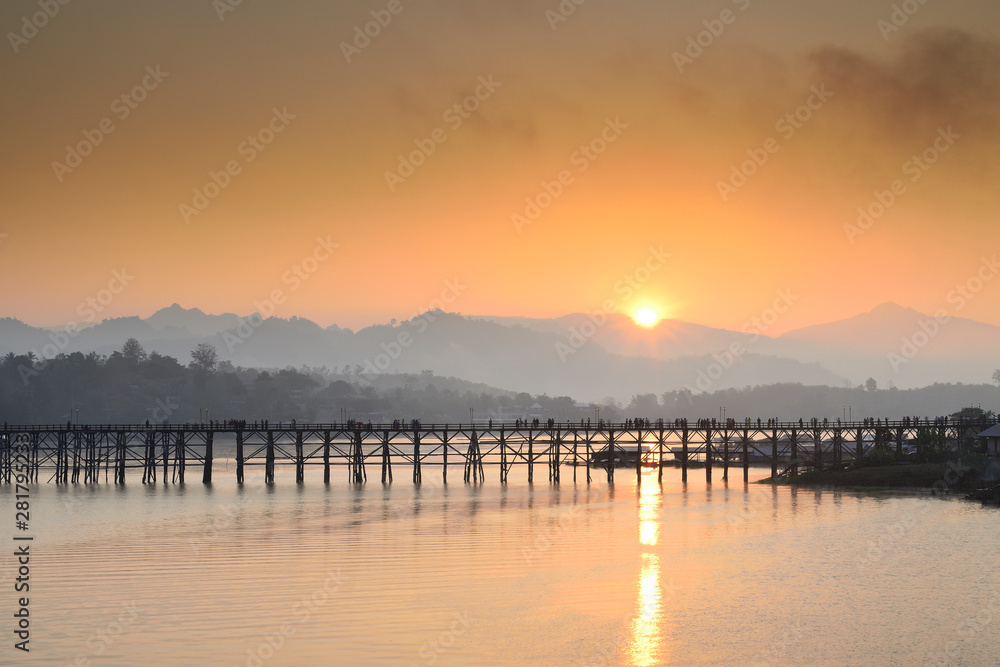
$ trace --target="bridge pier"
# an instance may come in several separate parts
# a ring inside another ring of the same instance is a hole
[[[331,431],[324,431],[323,452],[324,482],[325,485],[329,485],[330,481],[330,460],[331,438]]]
[[[413,434],[414,457],[413,464],[413,482],[416,484],[420,484],[422,480],[421,461],[420,444],[421,446],[420,433],[417,427],[414,427]]]
[[[748,484],[749,480],[749,428],[745,423],[743,432],[742,445],[743,471],[743,480],[744,484]]]
[[[265,459],[265,484],[274,484],[274,464],[275,460],[274,443],[274,432],[268,428],[267,433]]]
[[[296,439],[295,444],[295,449],[296,479],[296,483],[300,484],[304,483],[304,472],[305,460],[304,455],[303,432],[300,430],[296,430],[295,435]]]
[[[352,450],[351,463],[351,478],[353,483],[358,484],[362,484],[367,481],[362,444],[363,444],[363,437],[360,429],[355,429],[354,436],[354,445]]]
[[[392,475],[389,442],[389,432],[385,429],[383,432],[382,455],[382,475],[381,480],[382,484],[391,483],[392,481]]]
[[[507,484],[509,469],[505,432],[505,428],[502,424],[500,428],[499,444],[501,461],[500,462],[500,484]]]
[[[447,485],[448,457],[448,432],[446,428],[443,433],[442,444],[443,459],[442,468],[442,478],[443,484]]]
[[[682,432],[682,456],[681,460],[682,482],[686,484],[688,476],[688,440],[689,436],[687,424],[685,419]]]
[[[206,434],[206,447],[203,468],[203,484],[212,484],[212,478],[213,452],[214,432],[210,431]]]
[[[241,427],[236,434],[236,475],[238,484],[244,484],[244,435]]]
[[[608,433],[608,441],[607,450],[608,454],[605,464],[608,484],[613,486],[614,480],[614,458],[615,442],[613,429],[609,428]]]
[[[705,466],[706,474],[706,484],[712,484],[712,470],[713,466],[712,453],[712,439],[713,433],[711,427],[707,427],[705,433],[705,446],[706,468]]]
[[[533,447],[534,435],[531,427],[529,427],[528,444],[528,480],[529,484],[533,483],[533,466],[534,462]]]

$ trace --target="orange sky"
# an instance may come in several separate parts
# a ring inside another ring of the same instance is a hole
[[[625,313],[649,304],[668,316],[736,330],[772,304],[781,289],[799,298],[768,334],[849,316],[890,300],[928,312],[948,306],[948,292],[968,281],[998,246],[1000,7],[992,0],[927,3],[895,31],[885,32],[894,3],[742,0],[604,3],[591,0],[551,27],[558,1],[245,2],[221,16],[209,1],[69,3],[42,21],[37,3],[15,0],[0,7],[7,44],[0,61],[5,91],[1,137],[0,314],[46,325],[81,319],[78,307],[107,287],[116,269],[134,277],[103,309],[102,316],[145,315],[174,302],[212,312],[248,313],[277,290],[283,299],[273,313],[354,327],[409,317],[459,289],[447,309],[469,314],[552,316],[599,309],[607,299]],[[957,314],[1000,325],[1000,281],[988,282]],[[896,180],[903,194],[866,230],[844,230]],[[768,160],[723,200],[719,185],[750,152]],[[399,9],[363,49],[344,49],[377,10]],[[185,208],[228,163],[227,184],[197,215]],[[405,180],[386,177],[418,143],[435,148]],[[543,181],[559,195],[528,225],[511,220],[544,191]],[[686,62],[675,56],[708,29],[702,54]],[[644,272],[652,249],[671,255],[656,271]],[[924,170],[907,162],[927,149],[938,159]],[[68,170],[67,144],[90,153]],[[603,154],[586,157],[579,148],[607,140]],[[808,120],[777,123],[797,111]],[[448,113],[466,99],[471,111]],[[811,89],[832,93],[823,102]]]

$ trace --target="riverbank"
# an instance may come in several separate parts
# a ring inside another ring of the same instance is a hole
[[[880,489],[942,489],[944,485],[953,490],[967,490],[978,487],[979,483],[973,468],[960,466],[952,461],[944,463],[926,463],[868,467],[855,469],[815,470],[804,472],[794,478],[783,477],[762,479],[758,483],[778,485],[816,486],[859,490]]]

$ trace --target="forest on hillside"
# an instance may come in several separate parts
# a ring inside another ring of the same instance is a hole
[[[261,369],[238,367],[219,359],[215,347],[200,343],[185,364],[173,357],[146,352],[136,339],[131,339],[110,355],[76,352],[41,361],[30,354],[0,356],[0,420],[11,424],[76,422],[82,424],[156,422],[182,423],[232,419],[311,422],[318,421],[419,419],[426,422],[467,422],[471,417],[478,420],[535,417],[558,420],[648,418],[777,418],[783,420],[803,418],[873,418],[930,417],[949,414],[971,406],[994,412],[1000,405],[1000,388],[991,385],[937,384],[915,390],[879,389],[873,381],[855,388],[777,384],[696,394],[686,390],[633,395],[627,404],[608,398],[600,403],[579,403],[571,397],[513,391],[436,375],[428,369],[420,373],[367,374],[362,367]]]

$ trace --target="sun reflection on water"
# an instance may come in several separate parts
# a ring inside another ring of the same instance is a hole
[[[639,504],[639,541],[643,548],[641,554],[641,568],[638,580],[636,609],[630,628],[630,663],[642,667],[655,665],[663,663],[662,647],[663,595],[659,555],[653,549],[659,541],[661,526],[660,510],[662,503],[662,491],[658,485],[646,484],[640,487]]]

